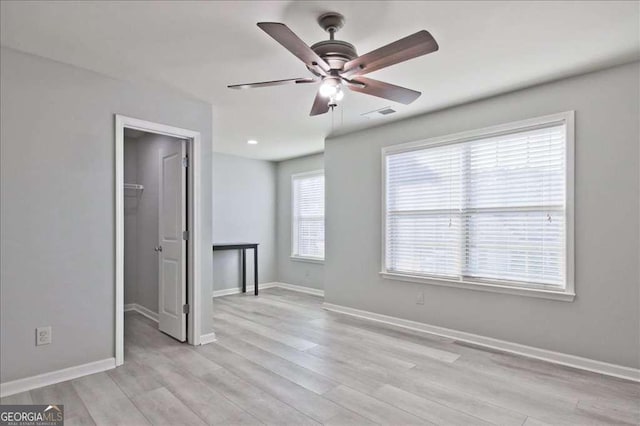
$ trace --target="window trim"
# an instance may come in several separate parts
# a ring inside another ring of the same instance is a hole
[[[294,185],[294,180],[301,178],[319,176],[324,176],[325,172],[324,169],[319,169],[311,171],[291,174],[290,186],[291,202],[291,252],[290,259],[296,261],[324,264],[325,257],[303,256],[295,253],[297,232],[296,225],[296,215]],[[326,216],[325,212],[323,212],[323,218],[327,217]]]
[[[468,131],[383,147],[381,151],[381,177],[382,183],[381,206],[381,264],[380,274],[383,278],[442,286],[510,294],[572,302],[575,297],[574,230],[574,209],[575,127],[575,110],[574,110]],[[403,274],[386,270],[387,224],[386,196],[387,192],[387,176],[386,159],[388,155],[434,147],[465,142],[476,139],[503,135],[519,131],[525,131],[564,123],[566,130],[566,167],[565,174],[566,196],[565,218],[566,228],[566,243],[565,288],[561,290],[539,284],[524,285],[495,280],[469,281],[422,275]]]

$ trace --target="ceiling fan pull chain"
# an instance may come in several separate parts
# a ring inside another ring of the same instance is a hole
[[[331,110],[331,127],[332,133],[334,130],[334,108],[332,105]]]

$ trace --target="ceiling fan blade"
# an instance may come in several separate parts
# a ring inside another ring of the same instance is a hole
[[[422,30],[416,33],[391,43],[387,45],[356,58],[346,63],[341,74],[347,77],[353,75],[363,75],[389,66],[415,58],[438,50],[438,44],[428,31]]]
[[[401,103],[406,105],[411,103],[418,98],[422,94],[420,92],[369,78],[358,76],[350,80],[352,82],[357,84],[348,84],[349,90],[386,99]],[[364,87],[360,86],[364,83]]]
[[[326,75],[330,70],[330,66],[294,33],[285,25],[281,23],[265,22],[260,22],[257,25],[279,43],[301,60],[308,66],[312,68],[320,68]]]
[[[256,88],[274,86],[290,84],[314,83],[318,80],[311,78],[297,78],[293,79],[287,79],[254,83],[238,84],[226,86],[229,88],[236,89],[241,89]]]
[[[320,95],[319,91],[315,98],[310,114],[310,116],[314,116],[323,114],[329,112],[329,100],[326,98]]]

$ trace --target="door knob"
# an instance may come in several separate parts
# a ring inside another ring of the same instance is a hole
[[[158,252],[162,252],[163,248],[162,250],[162,246],[155,246],[154,249],[154,251]]]

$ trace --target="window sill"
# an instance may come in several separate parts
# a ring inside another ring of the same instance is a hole
[[[412,282],[449,287],[508,294],[539,298],[549,299],[567,302],[573,302],[575,298],[575,293],[542,289],[509,286],[505,285],[452,280],[448,280],[443,278],[429,278],[405,274],[385,272],[384,271],[379,273],[383,278],[387,279]]]
[[[309,263],[324,264],[324,259],[321,258],[307,257],[292,255],[291,254],[290,259],[293,261],[307,262]]]

